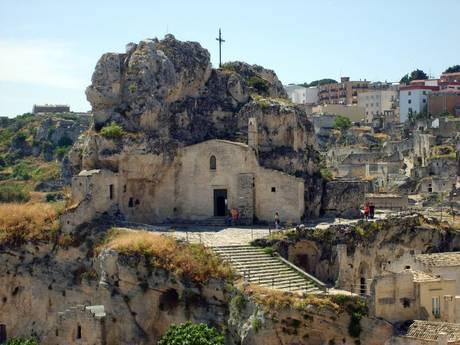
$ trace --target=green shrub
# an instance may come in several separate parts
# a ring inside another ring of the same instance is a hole
[[[101,130],[101,135],[107,138],[119,138],[123,136],[124,132],[123,128],[118,124],[116,122],[112,122],[108,125],[104,126]]]
[[[6,345],[39,345],[38,341],[36,339],[32,338],[28,339],[12,338],[7,341]]]
[[[0,185],[0,202],[27,202],[30,198],[29,193],[24,190],[21,186],[17,185]]]
[[[18,164],[13,168],[12,176],[13,178],[18,180],[22,180],[27,181],[25,180],[30,180],[31,176],[30,171],[30,167],[26,164],[22,162]]]
[[[54,202],[65,199],[64,198],[64,194],[61,192],[54,192],[50,193],[47,193],[45,199],[46,197],[46,202]]]
[[[54,154],[57,160],[62,161],[62,160],[69,151],[71,147],[69,146],[65,146],[61,147],[57,147],[54,151]]]
[[[261,93],[267,93],[269,88],[268,82],[260,77],[256,76],[253,76],[247,79],[247,81],[249,86],[252,87]]]
[[[224,345],[224,336],[217,331],[217,330],[202,323],[196,324],[189,322],[178,325],[172,325],[159,341],[157,345],[180,345],[184,344],[191,345]]]
[[[344,131],[348,130],[351,126],[352,124],[350,119],[346,117],[342,116],[337,116],[334,122],[334,128],[340,130],[340,131]]]

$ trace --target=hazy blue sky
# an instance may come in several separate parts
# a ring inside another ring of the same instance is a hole
[[[460,64],[460,31],[459,26],[460,0],[357,0],[279,1],[239,0],[227,1],[171,0],[167,1],[51,0],[0,0],[0,115],[13,115],[30,111],[34,103],[67,103],[76,111],[90,110],[84,94],[85,87],[89,84],[94,67],[101,54],[108,51],[123,52],[126,43],[150,37],[163,37],[168,31],[179,39],[197,41],[210,51],[214,66],[218,60],[218,46],[215,38],[220,26],[227,42],[223,45],[223,61],[242,60],[274,69],[283,83],[298,83],[326,77],[349,76],[353,79],[397,81],[405,73],[418,67],[437,77],[449,65]]]

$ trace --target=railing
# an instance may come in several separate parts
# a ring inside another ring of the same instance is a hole
[[[320,289],[324,291],[328,290],[327,289],[327,286],[322,282],[315,277],[309,274],[297,266],[293,264],[289,261],[280,256],[277,252],[273,254],[284,263],[290,267],[295,270],[306,278],[310,280]]]

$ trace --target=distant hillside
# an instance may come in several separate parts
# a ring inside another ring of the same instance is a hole
[[[33,198],[53,200],[61,197],[64,184],[61,178],[61,162],[80,134],[89,128],[91,117],[72,113],[36,115],[28,113],[12,118],[0,117],[0,202],[22,202]]]

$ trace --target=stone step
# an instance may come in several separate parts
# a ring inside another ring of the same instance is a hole
[[[213,250],[224,260],[230,263],[234,268],[238,272],[251,283],[264,287],[287,291],[306,293],[321,293],[321,291],[313,280],[297,271],[285,262],[269,253],[265,253],[263,249],[258,248],[247,245],[238,245],[233,246],[223,246],[213,247]]]
[[[250,276],[249,281],[250,282],[271,283],[272,281],[275,282],[289,282],[289,281],[293,282],[297,282],[301,281],[305,283],[307,285],[308,283],[309,282],[302,277],[298,276],[292,276],[272,277],[268,277]]]
[[[228,256],[227,258],[232,261],[234,262],[241,263],[241,264],[254,262],[261,263],[277,263],[281,261],[276,258],[272,257],[265,257],[255,256],[251,258],[250,256],[240,257]]]

